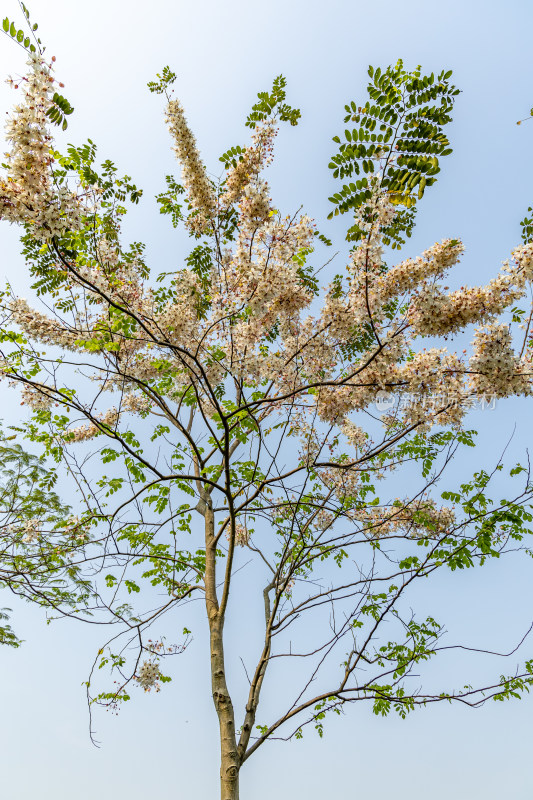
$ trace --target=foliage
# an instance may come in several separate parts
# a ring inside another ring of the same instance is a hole
[[[24,451],[20,444],[14,442],[15,436],[0,432],[0,587],[20,597],[49,609],[59,604],[66,606],[75,603],[73,587],[76,583],[76,571],[69,562],[66,552],[72,553],[72,539],[65,536],[65,521],[70,519],[69,508],[63,504],[54,490],[57,478],[56,471],[47,467],[42,459]],[[16,647],[21,644],[7,622],[9,609],[3,609],[0,615],[0,643]],[[42,540],[45,530],[48,535],[46,545]]]
[[[255,129],[258,123],[266,120],[275,115],[283,122],[287,121],[293,126],[297,125],[301,115],[300,109],[295,109],[285,102],[286,98],[286,87],[287,83],[284,75],[279,75],[274,79],[271,92],[258,92],[258,101],[254,104],[250,113],[245,123],[248,128]]]
[[[385,231],[384,242],[398,249],[412,233],[416,202],[422,198],[426,187],[431,186],[440,170],[440,159],[453,152],[444,128],[450,122],[454,102],[459,90],[449,82],[452,71],[442,71],[436,78],[434,74],[423,75],[420,66],[410,73],[404,69],[403,63],[400,59],[395,66],[382,70],[369,67],[368,101],[361,107],[353,101],[346,105],[345,123],[356,123],[356,127],[344,130],[344,137],[335,136],[333,141],[339,145],[337,153],[332,157],[330,165],[334,177],[342,179],[358,176],[357,181],[346,184],[329,199],[336,205],[330,216],[354,212],[362,208],[372,195],[372,189],[367,176],[381,170],[381,186],[395,204],[404,207]],[[365,233],[354,225],[349,231],[350,241],[358,241]]]

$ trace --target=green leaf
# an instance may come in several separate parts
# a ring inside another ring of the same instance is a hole
[[[66,98],[56,92],[55,92],[52,99],[53,103],[57,106],[62,110],[64,114],[69,115],[73,113],[74,109],[70,104]]]
[[[3,21],[3,28],[6,33],[9,32],[10,24],[9,20],[6,16]]]
[[[410,72],[405,70],[401,60],[384,70],[369,68],[368,100],[362,108],[353,101],[345,105],[346,115],[343,122],[358,124],[353,130],[345,129],[345,141],[333,137],[339,149],[332,157],[329,166],[335,178],[342,179],[363,173],[370,175],[382,167],[379,187],[399,209],[394,220],[384,232],[384,242],[395,248],[401,246],[413,231],[416,202],[421,199],[427,187],[433,184],[440,169],[440,159],[452,152],[444,128],[450,121],[457,90],[449,81],[451,71],[422,76],[420,66]],[[337,206],[328,217],[348,213],[363,214],[370,194],[366,186],[351,183],[344,186],[329,199]],[[355,224],[349,230],[346,238],[350,241],[359,241],[364,232]]]
[[[292,126],[297,125],[301,114],[300,109],[294,109],[285,102],[286,94],[285,88],[287,83],[285,77],[281,75],[274,79],[271,92],[258,92],[258,101],[253,105],[252,110],[246,121],[246,126],[254,129],[259,121],[263,121],[272,116],[278,117],[280,121],[288,121]]]
[[[148,82],[147,86],[150,92],[158,94],[162,94],[175,82],[177,75],[171,70],[169,66],[165,66],[161,73],[157,73],[157,81],[152,81]]]

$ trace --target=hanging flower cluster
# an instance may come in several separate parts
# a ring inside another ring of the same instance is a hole
[[[248,544],[250,536],[249,532],[246,526],[239,523],[235,524],[234,542],[235,546],[244,547]],[[232,535],[230,526],[226,530],[226,537],[228,541],[231,541]]]
[[[152,661],[144,661],[141,666],[136,677],[137,682],[141,685],[145,692],[153,688],[158,692],[160,688],[158,684],[161,674],[158,664]]]
[[[65,186],[58,187],[53,184],[51,168],[53,158],[51,153],[52,139],[48,129],[47,113],[51,108],[55,82],[49,66],[39,54],[32,54],[28,61],[29,72],[21,81],[23,99],[9,118],[6,127],[6,137],[12,148],[5,155],[6,176],[0,179],[0,218],[13,223],[30,225],[35,239],[46,240],[61,236],[68,230],[75,230],[81,226],[84,208],[76,193],[72,192]]]

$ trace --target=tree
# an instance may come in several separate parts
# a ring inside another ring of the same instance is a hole
[[[533,662],[489,685],[432,692],[414,688],[408,677],[444,648],[444,626],[430,615],[414,616],[408,598],[417,584],[441,571],[478,567],[520,546],[529,534],[531,489],[528,471],[517,465],[510,473],[521,483],[514,497],[493,503],[489,489],[504,467],[476,471],[471,480],[441,491],[446,468],[460,449],[473,446],[474,434],[463,426],[471,402],[531,393],[531,343],[528,323],[515,355],[510,327],[526,315],[517,305],[533,279],[533,247],[527,237],[489,285],[449,292],[440,283],[464,250],[459,239],[446,239],[392,267],[384,262],[384,245],[399,249],[413,229],[416,207],[450,149],[445,131],[457,92],[447,71],[437,76],[406,70],[401,62],[382,71],[371,69],[367,103],[346,106],[346,130],[330,165],[342,184],[332,198],[333,215],[352,214],[346,236],[350,250],[346,270],[322,285],[311,261],[331,243],[305,214],[283,215],[273,204],[263,176],[280,122],[298,123],[299,111],[287,104],[285,80],[277,77],[270,92],[261,93],[245,123],[252,132],[250,145],[231,148],[220,158],[226,171],[219,181],[207,174],[180,103],[171,94],[175,76],[167,66],[148,87],[166,98],[166,119],[182,173],[182,185],[171,175],[157,200],[160,212],[188,231],[193,244],[179,271],[152,277],[142,243],[122,244],[121,225],[127,202],[138,203],[142,192],[108,160],[97,166],[95,144],[69,145],[65,155],[54,148],[50,124],[64,125],[72,108],[62,95],[39,41],[32,45],[7,19],[3,28],[29,50],[28,75],[17,85],[23,96],[6,126],[10,147],[0,188],[0,216],[23,227],[23,253],[47,312],[37,311],[9,287],[2,296],[2,374],[19,389],[33,416],[23,428],[30,441],[39,443],[78,488],[80,506],[74,547],[71,533],[58,543],[45,532],[25,545],[61,555],[59,578],[71,587],[65,612],[117,624],[119,631],[98,654],[95,666],[109,666],[119,685],[95,692],[93,676],[86,684],[90,701],[114,706],[128,699],[132,682],[148,691],[171,679],[161,671],[164,657],[183,651],[191,640],[186,620],[191,597],[202,598],[209,632],[212,694],[220,731],[222,800],[238,798],[240,768],[268,738],[300,736],[310,723],[322,736],[325,716],[357,701],[370,701],[376,714],[406,713],[421,705],[444,701],[473,705],[518,695],[533,683]],[[256,593],[262,602],[257,658],[249,670],[245,708],[235,710],[224,650],[225,623]],[[264,679],[296,659],[298,690],[270,721],[258,716]],[[441,346],[422,347],[426,337],[448,340],[477,325],[470,358]],[[168,646],[163,638],[145,639],[150,628],[171,613],[180,618],[181,642]],[[376,481],[389,478],[393,493],[397,474],[410,476],[402,497],[382,499]],[[245,585],[234,577],[246,566]]]

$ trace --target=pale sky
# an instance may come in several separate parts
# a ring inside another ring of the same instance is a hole
[[[343,129],[343,103],[365,99],[367,65],[386,66],[401,57],[410,69],[420,63],[426,71],[452,69],[461,93],[450,134],[454,152],[422,205],[415,237],[404,248],[411,256],[445,236],[462,237],[467,247],[457,282],[489,281],[519,239],[519,223],[533,199],[531,155],[533,124],[515,125],[533,106],[531,34],[533,7],[529,1],[383,0],[379,3],[343,0],[199,1],[32,0],[30,9],[75,110],[65,141],[95,140],[102,158],[112,158],[145,189],[146,202],[135,211],[126,232],[147,242],[149,259],[157,271],[178,266],[185,244],[156,213],[150,198],[164,188],[164,174],[178,173],[163,120],[161,98],[149,94],[145,84],[167,63],[179,74],[176,86],[210,172],[220,172],[218,156],[231,145],[248,141],[243,122],[257,92],[268,87],[279,72],[288,77],[288,101],[302,109],[302,124],[282,131],[269,181],[278,206],[288,212],[302,205],[325,232],[332,183],[327,166],[332,136]],[[14,628],[26,642],[18,651],[0,650],[0,749],[4,764],[1,785],[5,800],[111,800],[117,797],[140,800],[150,796],[207,800],[218,796],[218,749],[216,716],[211,701],[205,642],[199,634],[185,655],[175,658],[172,683],[157,695],[137,691],[118,717],[96,710],[95,723],[100,749],[90,744],[83,683],[104,632],[65,621],[46,627],[37,611],[2,595],[0,606],[14,606]],[[374,718],[369,706],[358,705],[328,723],[322,742],[309,732],[301,742],[267,744],[242,768],[242,800],[395,798],[401,800],[531,799],[533,794],[532,741],[533,696],[519,702],[490,704],[478,711],[443,705],[419,711],[406,720]],[[519,559],[489,566],[482,574],[453,575],[436,587],[435,605],[449,626],[474,645],[508,652],[533,619],[533,562]],[[532,442],[530,405],[514,400],[472,418],[482,438],[473,463],[492,464],[517,426],[508,459],[521,458]],[[16,231],[2,224],[2,282],[7,276],[24,296],[27,288]],[[0,42],[0,73],[23,71],[23,53],[5,37]],[[490,664],[490,673],[475,672],[477,662],[465,657],[465,676],[512,672],[520,657]],[[11,422],[19,412],[18,399],[2,386],[2,416]],[[16,0],[2,0],[2,16],[19,19]],[[9,110],[14,96],[2,83],[0,94],[1,109]],[[533,641],[521,650],[521,660],[533,656]],[[445,680],[447,665],[443,661],[434,674]],[[243,610],[243,627],[252,623]]]

